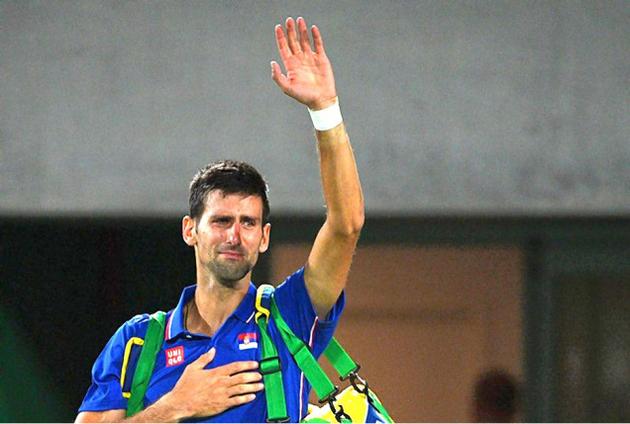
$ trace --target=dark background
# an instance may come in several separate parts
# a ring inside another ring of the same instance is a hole
[[[106,342],[119,325],[137,313],[172,309],[183,287],[194,282],[194,253],[181,239],[179,219],[5,219],[0,220],[0,305],[3,340],[0,367],[0,418],[7,421],[71,421],[89,385],[91,365]],[[527,421],[625,421],[630,418],[623,394],[628,383],[617,389],[606,384],[608,352],[625,355],[630,352],[627,329],[630,321],[627,298],[630,281],[630,220],[618,218],[438,218],[426,219],[369,217],[361,244],[377,243],[434,245],[517,245],[526,253],[524,304],[524,370],[523,415]],[[575,388],[567,387],[565,346],[575,346],[575,338],[589,353],[586,397],[579,399],[581,416],[566,402],[577,394]],[[280,216],[273,219],[274,235],[272,246],[287,242],[310,242],[322,219]],[[261,258],[254,281],[266,282],[273,248]],[[611,304],[611,298],[625,301]],[[624,367],[615,371],[624,375]]]

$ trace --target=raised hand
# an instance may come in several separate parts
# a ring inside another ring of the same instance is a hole
[[[184,417],[202,417],[216,415],[231,407],[250,402],[255,399],[254,393],[263,389],[261,373],[254,371],[258,366],[257,361],[241,361],[228,364],[211,369],[203,368],[214,359],[215,349],[213,348],[188,365],[172,391],[168,394],[170,403],[175,405],[182,410]]]
[[[271,61],[272,78],[282,90],[286,94],[314,110],[322,109],[334,103],[336,96],[336,92],[333,71],[329,60],[326,55],[322,38],[319,29],[313,25],[311,29],[314,50],[312,49],[305,20],[299,16],[297,23],[291,18],[286,19],[286,35],[282,25],[276,25],[275,34],[278,50],[287,75],[282,73],[280,66],[276,61]]]

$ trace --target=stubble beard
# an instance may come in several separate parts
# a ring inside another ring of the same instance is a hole
[[[223,260],[216,258],[208,264],[211,272],[220,284],[227,288],[236,288],[238,282],[244,278],[253,268],[255,261],[251,261],[245,257],[242,261],[235,261]]]

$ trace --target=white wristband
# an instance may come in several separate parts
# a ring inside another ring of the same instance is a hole
[[[342,116],[340,110],[338,99],[335,99],[335,103],[332,105],[324,109],[315,111],[310,109],[308,109],[311,119],[316,130],[320,131],[324,131],[329,130],[336,127],[343,121]]]

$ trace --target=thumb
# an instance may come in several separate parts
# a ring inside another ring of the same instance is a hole
[[[216,354],[216,348],[214,347],[207,352],[203,354],[188,366],[198,369],[202,369],[213,360]]]
[[[283,75],[281,71],[280,66],[277,62],[271,61],[270,66],[271,64],[271,76],[275,83],[285,92],[287,92],[289,83],[288,82],[288,78],[284,75]]]

